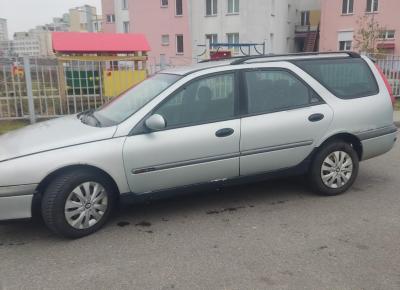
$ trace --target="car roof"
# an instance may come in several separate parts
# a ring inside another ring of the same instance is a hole
[[[259,63],[263,63],[281,61],[301,60],[314,59],[318,59],[322,58],[326,59],[331,58],[358,58],[362,57],[357,53],[353,52],[345,52],[341,51],[339,52],[326,52],[304,53],[297,53],[277,55],[272,54],[268,55],[247,56],[230,58],[221,60],[206,60],[190,66],[183,66],[166,69],[160,72],[162,73],[169,74],[183,75],[182,76],[190,74],[194,72],[217,67],[245,64]]]
[[[161,71],[163,73],[169,74],[186,75],[196,71],[222,66],[227,66],[231,64],[232,60],[222,60],[220,61],[201,62],[193,65],[187,66],[182,66],[171,68]]]

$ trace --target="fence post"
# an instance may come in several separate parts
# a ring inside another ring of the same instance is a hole
[[[31,72],[30,61],[29,56],[24,55],[26,56],[23,57],[24,67],[25,79],[26,83],[28,102],[28,107],[30,116],[30,120],[31,124],[35,123],[36,121],[35,111],[34,104],[33,96],[32,83]]]

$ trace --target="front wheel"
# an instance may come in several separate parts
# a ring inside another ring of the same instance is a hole
[[[41,205],[43,218],[46,224],[53,232],[64,237],[71,238],[79,238],[90,234],[101,228],[107,220],[114,206],[115,202],[114,188],[106,176],[94,172],[83,170],[75,170],[59,176],[51,182],[44,193]]]
[[[359,159],[357,153],[350,144],[341,141],[337,141],[326,145],[319,151],[317,153],[312,163],[309,174],[309,178],[311,185],[318,194],[330,196],[337,195],[345,192],[352,186],[358,174],[359,164]]]

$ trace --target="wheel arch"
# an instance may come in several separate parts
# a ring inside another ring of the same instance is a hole
[[[323,148],[325,145],[334,141],[343,141],[350,144],[353,147],[357,154],[359,158],[359,160],[362,160],[363,153],[363,149],[361,141],[356,135],[349,133],[345,132],[341,132],[335,134],[328,137],[323,141],[321,143],[318,147],[319,148]]]
[[[117,196],[119,196],[120,192],[119,188],[113,177],[105,171],[104,170],[92,165],[84,164],[78,164],[76,165],[70,165],[59,168],[50,173],[41,181],[37,187],[37,192],[40,196],[41,195],[50,183],[55,178],[61,175],[62,174],[75,170],[79,169],[83,169],[98,173],[108,179],[113,186],[115,191],[114,191]]]

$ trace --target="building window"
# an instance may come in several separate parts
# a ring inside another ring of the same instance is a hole
[[[207,44],[213,44],[218,43],[218,35],[216,34],[206,34],[205,38],[206,37]]]
[[[385,30],[387,31],[382,31],[380,34],[379,38],[386,40],[391,40],[395,38],[395,30]]]
[[[110,15],[106,15],[107,24],[108,23],[115,23],[115,15],[113,14],[108,14]]]
[[[168,46],[169,44],[169,35],[167,34],[163,35],[162,34],[161,41],[162,45],[164,46]]]
[[[235,14],[239,13],[239,0],[228,0],[228,14]]]
[[[125,33],[129,33],[130,31],[130,25],[129,21],[124,21],[123,24],[123,32]]]
[[[354,0],[343,0],[342,10],[342,14],[352,14],[353,12],[353,10]]]
[[[128,0],[121,0],[122,2],[122,8],[123,10],[127,10],[128,8]]]
[[[310,11],[302,11],[301,14],[301,25],[304,26],[309,26],[310,24]]]
[[[178,16],[182,16],[183,14],[183,4],[182,0],[176,0],[176,14],[174,15]]]
[[[164,7],[162,8],[168,7],[168,0],[161,0],[161,7]]]
[[[176,35],[176,53],[179,54],[183,54],[184,52],[184,44],[183,35]]]
[[[239,33],[228,33],[227,36],[227,40],[228,44],[239,44]],[[233,46],[228,48],[233,48],[235,53],[238,53],[239,51],[239,47],[237,46]]]
[[[352,41],[339,41],[339,50],[342,51],[350,51],[352,48]]]
[[[378,0],[367,0],[367,5],[366,12],[369,13],[377,12],[378,10]]]
[[[206,16],[212,16],[217,15],[218,11],[218,0],[206,0]]]

